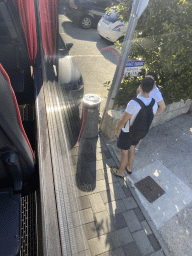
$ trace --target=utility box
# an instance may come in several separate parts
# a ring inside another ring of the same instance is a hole
[[[96,137],[98,135],[98,131],[99,113],[101,99],[100,96],[99,96],[95,94],[86,94],[83,98],[83,120],[82,124],[83,126],[82,138],[87,139]]]

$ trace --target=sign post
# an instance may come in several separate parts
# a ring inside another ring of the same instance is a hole
[[[131,15],[130,16],[128,25],[125,38],[124,40],[119,62],[116,69],[112,83],[104,111],[102,122],[105,116],[105,115],[108,110],[113,108],[114,103],[114,99],[116,96],[119,90],[124,71],[125,67],[129,54],[130,50],[133,40],[135,29],[136,26],[139,18],[147,6],[149,0],[133,0],[132,7]]]

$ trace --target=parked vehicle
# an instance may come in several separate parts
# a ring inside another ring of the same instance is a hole
[[[83,29],[88,29],[95,26],[96,27],[98,22],[103,15],[104,15],[105,11],[106,8],[114,5],[119,4],[120,0],[67,0],[68,4],[66,10],[66,15],[73,21],[80,25]]]
[[[81,73],[79,69],[75,63],[72,56],[70,56],[69,52],[71,48],[74,44],[70,43],[65,44],[65,43],[61,37],[59,37],[59,48],[57,56],[58,56],[58,60],[57,65],[58,81],[67,97],[71,100],[77,105],[79,105],[80,104],[83,97],[84,89],[83,81]]]
[[[123,40],[127,28],[127,24],[118,19],[118,13],[114,13],[116,12],[114,10],[110,12],[106,12],[105,14],[100,20],[97,27],[97,30],[100,36],[112,42],[114,42],[118,40]]]

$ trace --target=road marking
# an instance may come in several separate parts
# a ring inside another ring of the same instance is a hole
[[[132,184],[135,188],[135,190],[141,202],[146,209],[151,218],[156,226],[158,230],[163,226],[172,218],[179,212],[192,202],[192,189],[190,188],[182,181],[175,175],[165,166],[158,160],[150,164],[144,168],[134,172],[128,179]],[[134,185],[137,182],[150,175],[155,181],[166,193],[151,203],[144,197]]]

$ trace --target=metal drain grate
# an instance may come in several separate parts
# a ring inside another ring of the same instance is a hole
[[[36,222],[36,192],[34,193],[29,195],[22,198],[22,222],[21,241],[21,248],[19,256],[37,256],[37,241]]]
[[[165,191],[149,176],[147,176],[147,177],[136,183],[135,184],[136,187],[150,203],[154,202],[154,201],[165,193]]]

